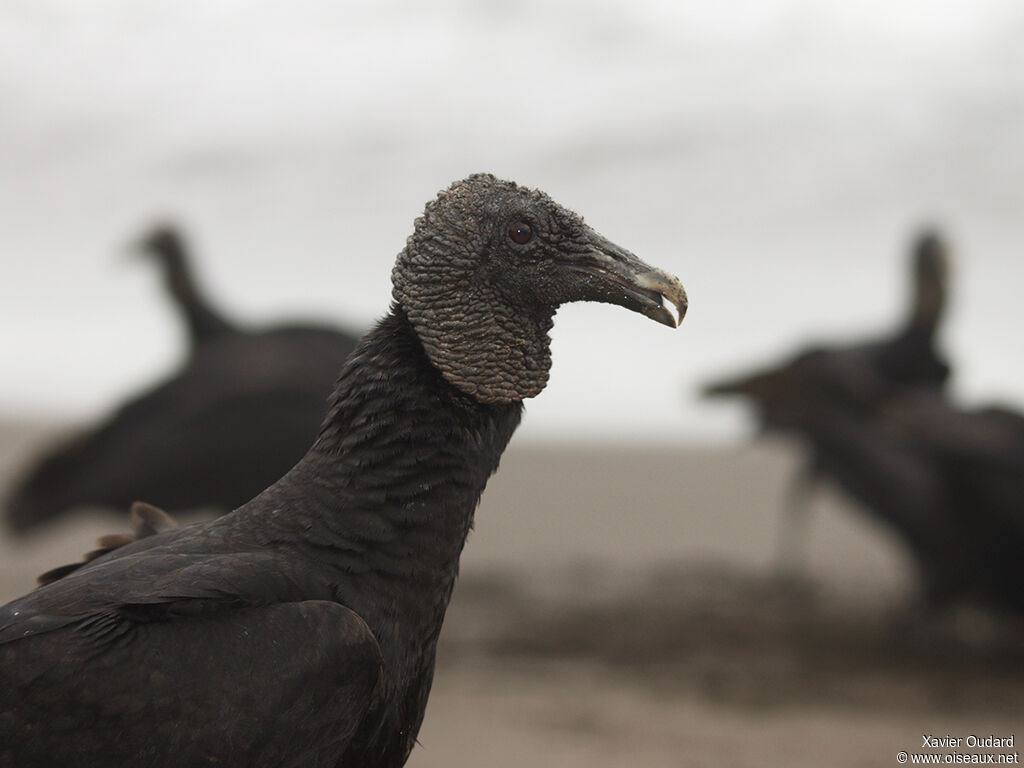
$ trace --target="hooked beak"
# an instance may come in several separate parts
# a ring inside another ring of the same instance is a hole
[[[118,255],[121,261],[126,264],[142,262],[152,258],[156,255],[155,250],[155,243],[152,235],[147,235],[122,242],[117,250]]]
[[[588,234],[588,248],[567,266],[572,270],[583,275],[587,300],[617,304],[673,328],[680,324],[687,311],[688,301],[684,287],[676,277],[650,266],[628,251],[609,241],[591,230]],[[675,307],[676,316],[669,310],[665,303]]]
[[[754,377],[744,377],[742,378],[716,381],[704,385],[701,389],[702,396],[707,397],[713,397],[743,395],[753,394],[757,389],[756,385],[757,383]]]
[[[120,257],[126,262],[130,262],[139,260],[148,255],[149,250],[149,246],[146,240],[140,239],[122,243],[118,250]]]
[[[793,381],[791,374],[790,365],[781,368],[760,370],[753,373],[707,383],[700,389],[703,397],[743,396],[752,398],[756,401],[768,402],[779,399],[780,395],[788,391],[799,389],[799,380]]]

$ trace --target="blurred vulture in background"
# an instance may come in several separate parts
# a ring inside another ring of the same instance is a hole
[[[354,348],[358,335],[326,326],[289,323],[258,329],[243,328],[222,314],[205,299],[194,278],[183,236],[171,226],[158,227],[139,243],[140,250],[158,263],[188,332],[189,354],[177,374],[123,405],[106,422],[48,451],[16,481],[3,507],[9,529],[23,534],[78,507],[108,507],[123,514],[135,500],[145,500],[174,511],[210,508],[223,512],[238,506],[282,476],[301,457],[311,443],[326,412],[326,400],[341,364]]]
[[[963,410],[934,393],[920,391],[907,394],[890,402],[871,427],[881,432],[874,449],[862,443],[854,447],[853,455],[864,464],[864,477],[881,478],[883,485],[877,489],[882,504],[889,503],[895,514],[919,529],[906,538],[920,542],[914,546],[929,596],[934,604],[956,597],[966,597],[1024,614],[1024,447],[1024,415],[999,405]],[[899,471],[884,465],[877,446],[888,446],[919,466],[918,475],[926,482],[917,499],[907,492],[915,486],[901,481]],[[902,493],[906,502],[897,510],[892,499]],[[884,500],[888,489],[893,496]]]
[[[938,233],[929,229],[918,234],[910,253],[910,297],[903,321],[887,336],[853,344],[817,345],[801,351],[782,364],[713,383],[704,389],[709,397],[740,396],[755,407],[762,431],[783,433],[798,438],[807,450],[807,461],[794,479],[786,505],[780,537],[780,566],[791,567],[805,532],[809,494],[818,480],[828,478],[880,515],[871,473],[858,465],[850,455],[852,435],[842,435],[855,428],[866,433],[858,435],[872,445],[872,421],[887,402],[905,393],[917,391],[942,392],[950,373],[950,365],[937,348],[936,337],[945,311],[948,289],[948,259],[946,243]]]
[[[896,394],[870,415],[819,399],[812,401],[799,432],[815,461],[815,471],[829,478],[900,537],[916,564],[927,605],[937,608],[954,599],[965,599],[1016,612],[1024,612],[1024,463],[1024,417],[1004,408],[993,407],[971,411],[958,409],[939,393],[923,388]]]
[[[936,337],[947,300],[947,249],[939,235],[928,230],[919,236],[912,251],[912,293],[905,321],[888,337],[854,345],[820,346],[803,351],[779,366],[709,385],[704,392],[709,396],[742,396],[755,406],[763,430],[796,436],[807,450],[807,464],[794,481],[781,534],[783,566],[794,557],[810,490],[818,479],[830,480],[898,535],[916,564],[928,605],[939,606],[957,597],[975,600],[1003,609],[1024,613],[1024,573],[1020,553],[1024,551],[1024,417],[1007,409],[993,407],[969,412],[952,405],[944,391],[951,366],[936,349]]]

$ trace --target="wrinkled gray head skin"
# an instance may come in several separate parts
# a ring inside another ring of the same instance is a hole
[[[453,385],[483,402],[494,403],[518,401],[538,394],[547,382],[551,362],[549,345],[554,313],[561,304],[574,301],[596,301],[618,304],[675,328],[688,307],[685,292],[677,279],[648,265],[593,231],[578,215],[557,204],[546,194],[478,173],[452,185],[426,206],[392,272],[394,299],[406,313],[433,363]],[[677,308],[678,320],[663,306],[663,299]]]

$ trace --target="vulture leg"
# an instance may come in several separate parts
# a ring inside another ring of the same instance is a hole
[[[817,474],[811,465],[804,465],[793,476],[787,488],[781,513],[777,537],[774,563],[777,575],[785,582],[796,581],[806,570],[809,545],[812,507],[811,502],[817,479]]]

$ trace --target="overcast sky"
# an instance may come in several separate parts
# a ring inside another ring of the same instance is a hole
[[[1024,276],[1024,6],[1016,2],[860,2],[811,0],[595,3],[583,0],[281,3],[109,0],[8,0],[0,6],[0,345],[0,415],[90,418],[173,369],[183,352],[181,333],[152,273],[124,256],[124,245],[155,217],[176,217],[193,237],[208,290],[226,309],[252,324],[303,315],[364,327],[387,310],[391,265],[424,202],[455,179],[482,170],[542,188],[612,239],[680,277],[691,295],[691,314],[676,332],[615,307],[574,305],[561,309],[554,330],[554,370],[548,389],[529,405],[523,433],[536,438],[731,439],[745,432],[742,410],[701,403],[694,394],[699,381],[770,359],[811,339],[855,338],[886,330],[903,312],[906,243],[919,222],[940,221],[956,245],[954,305],[945,339],[958,367],[956,392],[968,402],[997,398],[1024,405],[1020,291]]]

